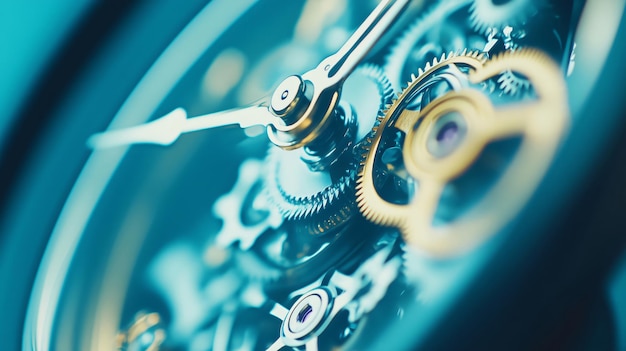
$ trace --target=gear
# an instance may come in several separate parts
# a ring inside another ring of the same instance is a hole
[[[392,85],[384,71],[381,67],[368,63],[358,67],[343,84],[341,99],[351,107],[352,112],[357,118],[358,123],[356,134],[356,139],[357,143],[362,142],[373,126],[377,122],[380,110],[390,103],[394,96],[394,90]]]
[[[414,109],[419,110],[427,106],[430,101],[439,97],[430,95],[432,91],[438,91],[442,88],[444,93],[453,90],[458,90],[467,86],[468,79],[465,74],[470,70],[475,70],[483,65],[484,59],[480,52],[464,52],[458,55],[451,53],[429,63],[422,69],[418,69],[418,76],[412,76],[412,80],[407,87],[392,104],[387,107],[379,124],[372,129],[373,136],[370,142],[370,146],[362,156],[361,167],[357,184],[357,204],[365,218],[377,224],[398,227],[401,223],[401,219],[389,213],[381,213],[370,206],[371,199],[379,197],[377,190],[373,188],[373,183],[380,183],[380,175],[387,175],[389,170],[394,173],[404,173],[394,165],[403,157],[401,153],[392,157],[389,151],[382,155],[382,134],[392,129],[387,127],[396,121],[390,121],[395,110]],[[375,158],[384,159],[385,167],[375,173],[373,164]],[[402,152],[402,140],[397,139],[387,150],[397,150]],[[404,193],[410,193],[411,189],[404,189]],[[445,87],[437,89],[435,85],[443,86]]]
[[[286,220],[301,220],[302,231],[312,235],[323,235],[346,223],[356,211],[353,194],[358,166],[358,161],[353,152],[345,152],[342,170],[313,172],[304,160],[306,155],[297,151],[287,151],[272,147],[267,156],[267,170],[264,174],[265,188],[268,199]],[[368,64],[357,68],[344,84],[340,108],[343,115],[353,125],[352,140],[348,145],[349,149],[357,150],[379,117],[378,112],[391,101],[393,91],[381,68]]]
[[[213,211],[215,215],[223,220],[223,226],[216,238],[217,244],[225,247],[239,241],[239,247],[244,250],[249,249],[263,232],[269,229],[279,227],[283,220],[281,215],[268,202],[262,189],[262,178],[263,162],[253,159],[248,159],[241,164],[237,181],[232,190],[227,194],[218,199],[213,206]]]
[[[316,350],[322,341],[327,346],[347,346],[349,338],[359,330],[359,323],[376,307],[386,294],[389,287],[399,274],[402,263],[402,257],[397,245],[397,235],[382,237],[374,247],[374,253],[361,262],[352,273],[344,273],[336,269],[327,272],[311,283],[288,295],[288,300],[292,301],[290,309],[280,303],[257,298],[262,303],[250,304],[265,310],[281,322],[280,335],[272,344],[278,349],[283,346],[298,348],[306,346]]]
[[[379,127],[375,129],[371,149],[365,157],[357,184],[357,202],[364,217],[375,223],[399,228],[408,244],[433,255],[447,255],[471,248],[499,229],[519,209],[535,187],[550,161],[568,122],[567,103],[563,78],[557,66],[548,56],[537,50],[522,49],[514,52],[506,52],[485,63],[478,55],[452,57],[428,67],[414,79],[387,111]],[[450,89],[423,104],[428,91],[438,88],[432,83],[444,67],[458,66],[462,63],[469,69],[462,70],[471,85],[475,86],[492,79],[507,69],[528,79],[536,95],[536,101],[508,104],[495,108],[487,95],[476,89]],[[504,148],[498,141],[521,139],[515,148],[506,149],[512,156],[509,161],[502,162],[497,176],[487,178],[494,181],[485,188],[484,173],[470,173],[486,147]],[[446,207],[439,202],[463,184],[471,184],[472,192],[465,208],[451,218],[440,218],[437,210]],[[404,177],[411,186],[399,198],[389,198],[380,188],[377,169],[386,167],[398,177]],[[401,135],[401,156],[390,163],[383,160],[388,144],[387,140],[396,138]],[[475,192],[478,187],[486,189],[481,193]]]
[[[354,294],[353,300],[344,307],[349,313],[349,321],[353,323],[357,322],[376,307],[385,295],[390,285],[397,277],[403,262],[402,256],[395,251],[396,237],[387,239],[382,245],[380,249],[364,262],[351,275],[346,275],[336,272],[331,279],[332,284],[344,291]]]
[[[298,231],[300,226],[299,221],[288,222],[278,230],[271,230],[264,233],[250,250],[234,255],[236,262],[242,271],[248,276],[249,280],[261,283],[266,290],[283,292],[308,284],[328,270],[341,264],[348,257],[363,245],[364,235],[359,236],[360,242],[355,243],[356,237],[350,234],[354,231],[353,223],[336,229],[333,234],[322,236],[303,235]]]
[[[527,93],[531,89],[531,85],[529,81],[523,77],[516,74],[510,70],[505,70],[507,71],[502,72],[500,76],[497,80],[499,87],[504,94],[516,96],[522,95]]]
[[[456,52],[464,49],[479,50],[485,46],[486,42],[484,37],[472,33],[470,25],[466,19],[468,10],[471,0],[461,0],[459,1],[440,1],[425,11],[425,13],[413,21],[402,33],[392,46],[385,58],[385,71],[388,75],[395,90],[399,91],[406,86],[411,74],[427,63],[447,52]]]
[[[487,54],[492,55],[500,53],[498,51],[494,52],[495,43],[500,42],[500,52],[509,51],[515,51],[521,48],[518,41],[524,38],[526,34],[524,31],[514,31],[513,27],[509,26],[505,26],[503,29],[491,28],[488,32],[489,51],[486,47]],[[501,73],[497,80],[497,85],[503,94],[511,96],[520,96],[529,92],[531,87],[530,82],[525,78],[509,70],[506,70]]]
[[[293,151],[285,151],[274,147],[269,153],[267,159],[268,170],[265,174],[265,189],[268,199],[286,220],[307,220],[302,224],[305,231],[312,235],[321,235],[347,222],[354,213],[353,199],[351,199],[351,193],[355,183],[356,173],[354,165],[349,165],[343,174],[334,180],[328,172],[312,172],[300,158],[300,153]]]
[[[481,33],[486,33],[492,28],[502,29],[506,26],[516,27],[525,24],[532,17],[537,14],[539,10],[545,6],[545,0],[506,0],[502,2],[497,2],[493,0],[475,0],[470,10],[470,20],[475,30]]]

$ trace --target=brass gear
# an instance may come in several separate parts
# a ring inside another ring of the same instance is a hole
[[[532,49],[522,49],[514,52],[506,52],[485,63],[478,55],[449,57],[429,67],[411,82],[387,110],[384,118],[374,132],[369,152],[364,156],[357,187],[357,204],[365,218],[377,224],[398,227],[408,244],[422,251],[438,256],[454,254],[474,247],[499,229],[518,211],[537,185],[550,162],[568,123],[568,115],[565,83],[558,67],[546,54]],[[507,167],[485,194],[459,217],[447,222],[434,224],[435,214],[445,186],[466,172],[489,143],[520,136],[521,141]],[[472,67],[466,72],[469,82],[475,85],[495,78],[503,71],[510,70],[527,78],[531,84],[537,100],[495,107],[487,95],[476,89],[460,89],[436,98],[419,110],[405,109],[436,71],[447,65],[457,65],[460,61]],[[395,203],[382,198],[377,189],[375,160],[381,151],[383,134],[389,130],[402,131],[405,136],[402,146],[402,158],[407,177],[420,185],[408,198],[405,204]],[[451,115],[461,116],[465,129],[454,148],[442,154],[436,154],[428,143],[433,137],[437,122]]]
[[[435,59],[432,64],[428,63],[424,68],[418,70],[418,75],[412,77],[412,79],[392,103],[388,105],[379,118],[372,131],[371,136],[367,138],[367,145],[365,145],[359,170],[356,190],[357,204],[364,217],[370,221],[380,225],[387,226],[400,227],[404,219],[385,212],[388,207],[376,205],[377,200],[381,200],[374,186],[374,159],[381,142],[382,134],[389,123],[394,111],[404,108],[409,99],[413,97],[416,90],[430,80],[436,72],[450,65],[458,66],[462,65],[472,69],[481,67],[485,59],[478,51],[464,52],[459,55],[452,53],[442,56],[440,60]]]

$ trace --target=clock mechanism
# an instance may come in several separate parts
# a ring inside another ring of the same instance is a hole
[[[584,99],[576,82],[591,46],[584,18],[594,8],[581,1],[521,0],[345,1],[243,2],[234,5],[216,0],[194,12],[136,83],[124,103],[85,131],[81,146],[89,153],[60,212],[32,287],[24,328],[23,349],[44,350],[193,351],[216,350],[296,350],[431,349],[461,349],[452,339],[434,343],[431,337],[447,327],[455,328],[454,309],[482,290],[473,285],[499,262],[494,259],[518,240],[527,223],[520,220],[552,167],[571,130],[577,128],[582,114],[572,97]]]

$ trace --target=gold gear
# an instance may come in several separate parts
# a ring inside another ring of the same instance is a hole
[[[377,224],[398,227],[408,244],[431,255],[444,256],[462,252],[476,246],[498,230],[515,215],[531,194],[546,170],[569,122],[565,83],[557,65],[545,54],[532,48],[512,52],[506,52],[485,63],[477,54],[447,58],[429,67],[409,84],[387,110],[379,126],[374,130],[370,148],[364,157],[357,185],[357,203],[364,217]],[[434,226],[433,221],[444,186],[467,170],[489,142],[519,136],[522,140],[512,160],[501,176],[484,196],[464,214],[451,222]],[[487,96],[475,89],[462,89],[450,92],[434,100],[419,111],[404,109],[407,103],[430,77],[431,73],[442,67],[461,62],[472,67],[467,74],[470,84],[478,84],[497,77],[503,71],[510,70],[527,78],[535,92],[536,100],[509,104],[495,108]],[[419,187],[406,205],[389,202],[380,197],[374,183],[374,164],[384,131],[391,126],[406,133],[402,148],[402,157],[409,176],[419,183]],[[434,155],[427,144],[437,120],[452,113],[462,116],[466,125],[465,136],[454,149],[444,155]]]

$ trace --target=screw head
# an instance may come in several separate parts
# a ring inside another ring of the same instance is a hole
[[[301,77],[296,75],[292,75],[283,80],[273,92],[270,102],[272,112],[278,116],[284,116],[294,109],[294,108],[298,103],[304,92],[305,85]]]

